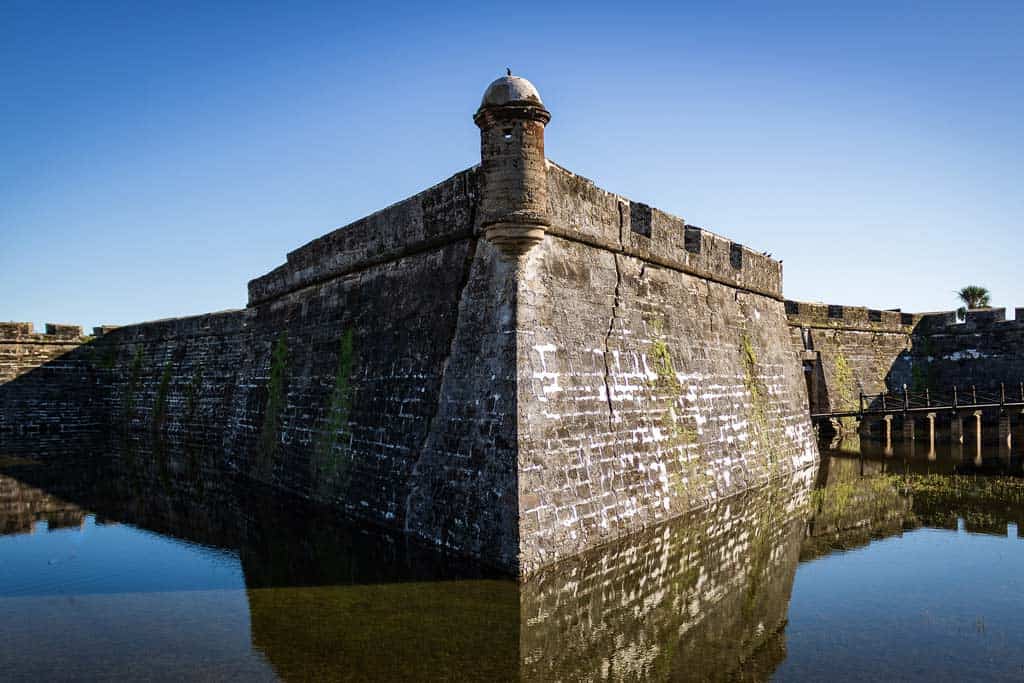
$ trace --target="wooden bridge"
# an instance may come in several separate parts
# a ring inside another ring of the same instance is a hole
[[[918,417],[927,419],[929,439],[934,450],[936,418],[939,413],[950,414],[950,438],[955,442],[963,442],[963,416],[974,417],[975,439],[980,448],[982,436],[982,416],[985,411],[998,410],[998,440],[1007,446],[1011,446],[1013,429],[1011,415],[1016,412],[1018,425],[1024,421],[1024,383],[1020,383],[1009,394],[1004,383],[997,390],[979,391],[974,385],[962,392],[957,386],[946,392],[934,392],[927,389],[921,392],[910,392],[905,384],[901,391],[872,394],[859,393],[857,409],[838,410],[810,414],[813,421],[853,417],[859,421],[858,431],[868,434],[870,418],[877,418],[884,423],[884,436],[887,443],[891,443],[893,416],[902,416],[903,439],[911,440],[915,439],[915,422]]]
[[[901,391],[872,394],[859,393],[858,408],[810,414],[813,419],[827,419],[847,417],[855,417],[861,419],[865,417],[907,414],[988,410],[996,408],[1003,410],[1014,408],[1024,409],[1024,383],[1020,383],[1010,396],[1004,383],[996,391],[979,391],[973,385],[962,393],[957,386],[946,392],[933,392],[927,389],[922,392],[910,392],[905,384]]]

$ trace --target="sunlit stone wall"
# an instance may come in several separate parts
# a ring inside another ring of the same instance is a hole
[[[554,165],[548,166],[553,225],[544,241],[526,257],[519,282],[518,359],[519,385],[519,490],[521,566],[529,570],[713,502],[811,464],[817,457],[801,370],[789,342],[777,263],[705,231],[688,245],[683,221],[609,193]]]

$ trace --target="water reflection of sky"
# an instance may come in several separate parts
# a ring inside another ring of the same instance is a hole
[[[988,503],[947,505],[948,497],[908,499],[888,472],[907,470],[898,458],[869,461],[834,457],[823,462],[813,495],[811,474],[782,491],[750,494],[651,531],[650,538],[614,544],[560,566],[529,583],[424,571],[420,556],[289,508],[276,511],[269,499],[236,499],[225,490],[200,503],[172,488],[143,488],[137,499],[121,495],[53,495],[61,486],[42,477],[32,485],[0,477],[0,528],[0,651],[0,679],[9,680],[358,678],[494,680],[669,679],[885,680],[1024,679],[1024,542],[1017,536],[1024,509]],[[126,522],[165,529],[168,536]],[[91,509],[118,521],[104,524]],[[78,489],[96,492],[95,479]]]
[[[261,680],[274,678],[273,672],[251,645],[249,605],[238,555],[185,542],[122,524],[98,524],[91,514],[78,526],[50,530],[46,522],[35,522],[30,532],[0,537],[0,671],[4,680],[49,680],[144,679],[148,680],[225,679]]]
[[[879,540],[858,549],[830,554],[799,566],[793,588],[786,631],[787,656],[776,672],[777,680],[1021,680],[1024,675],[1024,544],[1017,536],[1017,525],[1008,524],[1008,536],[985,535],[967,532],[961,520],[958,531],[926,528]]]
[[[34,595],[69,595],[199,590],[244,590],[245,584],[237,553],[209,548],[139,529],[128,524],[97,524],[95,515],[86,515],[80,527],[49,529],[47,521],[35,522],[32,533],[0,537],[0,597],[20,597]]]

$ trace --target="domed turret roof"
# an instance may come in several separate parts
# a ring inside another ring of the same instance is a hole
[[[481,107],[500,106],[518,104],[535,105],[540,107],[544,106],[539,94],[534,85],[526,79],[517,76],[507,75],[499,78],[491,83],[486,90],[481,101]]]

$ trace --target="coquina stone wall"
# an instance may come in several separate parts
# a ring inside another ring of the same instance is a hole
[[[807,385],[811,411],[817,413],[857,409],[861,390],[866,394],[878,393],[912,382],[913,368],[911,353],[913,346],[913,332],[922,317],[895,311],[882,311],[856,307],[786,301],[791,346],[802,361]]]
[[[98,431],[100,416],[95,410],[97,376],[93,362],[84,362],[82,349],[94,338],[84,335],[80,326],[47,324],[45,333],[37,333],[30,322],[0,323],[0,445],[8,452],[27,450],[44,450],[81,441],[83,437],[94,435]],[[112,328],[100,327],[94,329],[94,334],[100,335]]]
[[[964,323],[956,323],[953,314],[932,318],[927,326],[919,326],[917,333],[920,342],[915,344],[913,361],[922,367],[921,375],[928,384],[936,388],[958,386],[963,389],[972,386],[991,391],[1001,384],[1006,384],[1008,398],[1021,400],[1020,382],[1024,382],[1024,308],[1016,308],[1014,319],[1008,320],[1004,308],[968,310]]]
[[[589,181],[553,165],[548,170],[553,224],[544,240],[525,260],[519,284],[519,510],[523,567],[537,567],[755,486],[814,462],[817,457],[800,370],[789,347],[778,263],[705,231],[685,227],[684,221],[599,189]]]

